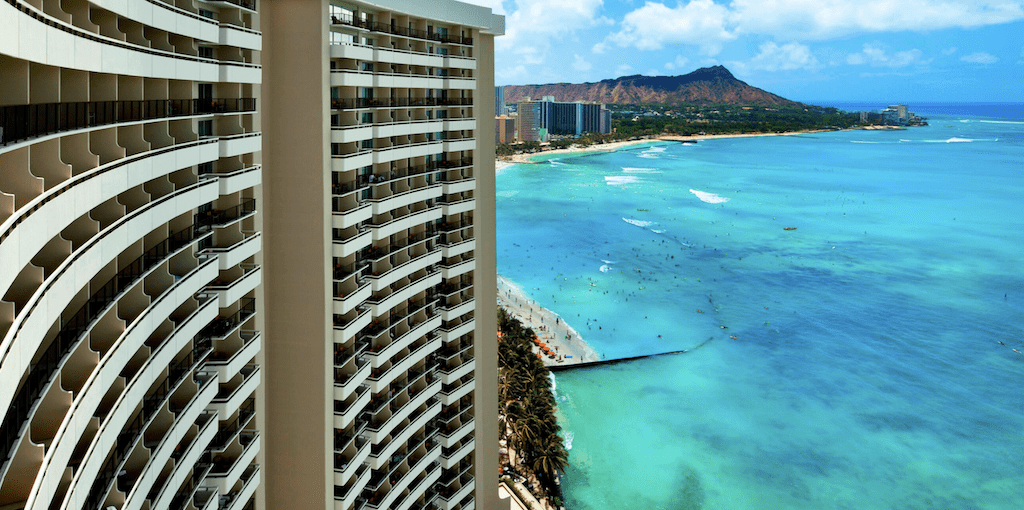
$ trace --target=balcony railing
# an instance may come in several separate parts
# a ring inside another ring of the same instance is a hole
[[[454,35],[444,35],[440,33],[405,27],[360,19],[350,14],[338,16],[331,16],[331,23],[356,27],[372,31],[404,36],[450,44],[473,45],[473,38],[465,37]]]
[[[256,108],[256,98],[221,98],[217,99],[204,99],[74,102],[2,106],[0,110],[0,144],[6,144],[55,133],[121,123],[217,113],[235,113],[254,112]]]
[[[383,98],[379,99],[365,98],[355,98],[353,99],[332,99],[331,104],[333,109],[373,108],[380,107],[399,107],[422,106],[473,106],[473,98]]]
[[[194,219],[196,224],[202,228],[208,229],[214,226],[222,226],[245,217],[255,214],[256,210],[256,198],[244,200],[236,206],[224,210],[210,209],[196,214]]]
[[[62,319],[62,328],[39,360],[32,365],[27,379],[13,400],[0,428],[0,464],[9,459],[23,423],[27,420],[34,404],[40,397],[66,356],[70,354],[81,338],[89,329],[90,324],[98,317],[131,286],[144,276],[150,270],[167,260],[179,250],[206,235],[190,226],[173,234],[146,252],[120,271],[92,295],[86,303],[66,322]]]

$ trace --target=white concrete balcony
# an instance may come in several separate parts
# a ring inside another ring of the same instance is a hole
[[[475,199],[467,199],[454,202],[442,202],[441,205],[443,215],[447,216],[474,211],[476,204]]]
[[[448,245],[441,245],[442,255],[443,258],[448,258],[452,257],[475,250],[475,238]]]
[[[334,343],[339,344],[345,344],[350,340],[360,331],[371,323],[373,316],[367,308],[359,313],[357,317],[347,324],[340,326],[336,325],[334,328]]]
[[[242,479],[244,484],[238,494],[231,498],[227,506],[218,506],[219,504],[212,504],[211,509],[218,507],[227,510],[243,510],[256,491],[260,484],[261,478],[261,467],[258,465],[250,465],[251,472],[243,473]],[[211,503],[214,501],[214,497],[210,499]]]
[[[332,246],[332,251],[333,257],[343,258],[353,254],[364,248],[369,247],[374,238],[373,232],[368,229],[355,236],[343,241],[334,240]]]
[[[450,131],[473,130],[477,129],[477,122],[475,118],[446,118],[444,121],[443,131]]]
[[[375,87],[374,73],[366,71],[362,71],[351,69],[332,69],[330,75],[330,84],[333,88],[342,86],[349,87]]]
[[[471,392],[475,389],[475,380],[471,380],[464,383],[460,386],[447,392],[442,391],[440,396],[442,403],[446,406],[455,404],[460,399]]]
[[[476,69],[476,60],[473,58],[450,55],[444,56],[444,61],[442,67],[461,69]]]
[[[353,126],[340,126],[332,127],[331,134],[331,143],[344,143],[359,142],[376,138],[374,126],[371,124],[362,124]]]
[[[366,149],[355,153],[338,156],[332,156],[332,170],[335,172],[344,172],[356,170],[376,163],[374,151]]]
[[[475,369],[475,359],[470,359],[451,371],[441,371],[440,374],[441,380],[443,384],[450,384],[456,381],[462,377],[473,372]]]
[[[440,496],[436,505],[443,510],[452,510],[465,498],[471,494],[475,488],[475,479],[471,479],[468,483],[465,484],[453,494],[448,497]],[[464,506],[462,510],[466,510]]]
[[[340,486],[344,486],[358,474],[363,468],[368,474],[370,470],[366,468],[365,464],[371,452],[372,444],[370,441],[363,439],[361,445],[353,456],[340,470],[336,468],[334,472],[334,484]]]
[[[218,137],[220,142],[219,157],[232,157],[245,154],[260,152],[262,148],[262,137],[259,131],[254,133],[245,133]]]
[[[412,205],[421,202],[432,199],[438,199],[442,194],[442,186],[438,184],[428,186],[414,189],[379,199],[375,199],[370,201],[373,207],[372,215],[380,215],[401,207]]]
[[[262,243],[261,232],[256,232],[230,246],[224,247],[211,247],[206,250],[217,255],[218,263],[219,270],[227,270],[241,263],[260,252]]]
[[[225,63],[223,62],[219,65],[218,82],[258,84],[262,82],[262,71],[261,66],[254,64],[238,62],[239,63]]]
[[[351,210],[343,213],[333,213],[332,220],[332,227],[342,229],[357,225],[364,221],[371,219],[373,215],[373,203],[367,202]]]
[[[216,279],[207,289],[218,294],[221,308],[226,308],[241,299],[247,294],[255,289],[261,282],[262,271],[260,266],[255,266],[247,269],[243,275],[233,281],[220,283]]]
[[[397,509],[408,506],[403,504],[395,505],[405,490],[411,486],[421,474],[428,471],[440,457],[441,451],[440,446],[435,446],[416,462],[399,480],[379,503],[375,504],[366,503],[365,508],[370,509]],[[441,468],[434,468],[429,476],[416,486],[417,488],[423,486],[429,487],[428,481],[432,480],[431,484],[441,477]],[[411,499],[413,503],[416,498],[410,497],[401,503],[407,503]]]
[[[436,395],[441,386],[433,384],[419,394],[385,421],[376,427],[368,427],[366,431],[370,440],[374,444],[379,444],[392,432],[394,428],[411,415],[416,408],[425,403],[434,395]],[[440,402],[435,402],[413,417],[413,422],[427,416],[427,420],[436,416],[440,413],[441,407]]]
[[[218,39],[219,44],[223,46],[232,46],[252,50],[260,51],[262,47],[262,36],[260,32],[239,26],[226,23],[219,24]]]
[[[360,61],[371,61],[376,60],[373,46],[357,44],[332,44],[330,47],[330,58],[339,58],[350,59]]]
[[[425,291],[441,283],[443,277],[438,273],[433,273],[425,276],[394,292],[386,297],[368,302],[374,315],[378,317],[385,316],[387,312],[394,308],[398,305],[407,301],[421,292]]]
[[[371,454],[367,460],[371,468],[375,470],[379,470],[387,466],[393,455],[431,420],[436,416],[428,412],[424,412],[396,434],[386,444],[385,448],[375,454]]]
[[[373,368],[379,368],[393,357],[399,352],[409,346],[416,341],[440,326],[441,322],[440,318],[435,316],[417,325],[399,337],[379,352],[369,354]]]
[[[355,369],[350,375],[342,374],[339,375],[339,370],[344,370],[336,368],[335,369],[334,399],[342,401],[346,400],[353,392],[357,391],[359,386],[367,380],[371,373],[371,367],[369,361],[357,365]]]
[[[449,469],[457,465],[460,461],[474,450],[475,446],[475,439],[472,439],[449,456],[442,455],[441,462],[442,468]]]
[[[391,235],[440,219],[443,215],[440,206],[436,206],[421,210],[411,214],[376,225],[371,225],[371,230],[373,234],[373,241],[378,241],[389,239]]]
[[[436,484],[441,477],[442,471],[439,466],[431,467],[427,466],[427,474],[423,477],[421,481],[411,488],[408,495],[401,500],[397,500],[393,510],[408,510],[414,506],[420,495],[425,493],[428,489]],[[465,508],[461,510],[469,510]]]
[[[0,347],[3,356],[0,362],[0,407],[5,409],[10,405],[21,380],[52,325],[56,323],[61,313],[88,281],[83,279],[81,275],[94,275],[154,226],[191,211],[201,205],[217,198],[216,182],[201,182],[186,187],[144,205],[112,223],[105,229],[92,237],[68,257],[37,289],[9,329]]]
[[[475,259],[471,259],[449,266],[441,266],[441,273],[443,279],[451,279],[470,272],[475,269]]]
[[[262,169],[260,165],[253,166],[226,173],[215,173],[203,175],[203,178],[214,178],[218,180],[219,184],[219,191],[220,195],[229,195],[236,192],[259,185],[261,183]]]
[[[462,316],[475,310],[475,299],[471,298],[453,307],[441,307],[441,317],[443,321],[450,321]]]
[[[471,191],[475,191],[476,187],[476,181],[473,177],[461,180],[444,183],[444,194],[453,194]]]
[[[375,275],[368,277],[374,292],[379,292],[405,277],[406,277],[441,261],[441,255],[439,249],[426,253],[418,257],[409,260],[379,275]]]
[[[472,332],[475,327],[475,320],[469,320],[449,330],[440,330],[441,336],[444,342],[447,343],[457,339],[464,335]]]
[[[473,137],[468,139],[449,140],[443,141],[443,151],[448,152],[468,151],[476,149],[476,141]]]
[[[353,509],[357,498],[369,482],[373,471],[364,465],[359,466],[361,470],[356,479],[351,486],[347,487],[343,497],[339,499],[336,497],[334,506],[335,510],[349,510]]]
[[[448,77],[444,80],[443,87],[444,89],[453,90],[476,90],[476,79],[469,77]]]
[[[440,55],[386,48],[376,47],[374,50],[373,59],[377,62],[403,64],[438,68],[445,67],[445,59]]]
[[[335,297],[333,301],[334,302],[333,309],[333,314],[343,315],[354,309],[368,300],[372,296],[373,290],[369,282],[366,282],[358,287],[357,289],[342,297]]]
[[[230,356],[224,359],[219,359],[212,355],[206,364],[206,368],[217,372],[219,383],[226,383],[235,376],[247,365],[251,362],[260,351],[262,343],[261,333],[256,332],[253,336],[245,341],[242,347]]]
[[[246,470],[250,468],[261,448],[261,436],[257,431],[250,441],[244,448],[241,454],[235,459],[222,464],[218,464],[216,456],[214,458],[214,467],[206,478],[205,484],[210,485],[215,485],[221,494],[228,494],[231,490],[235,483],[239,481]]]
[[[4,221],[0,227],[0,258],[6,267],[22,268],[29,263],[47,243],[67,226],[65,221],[54,221],[54,218],[76,218],[85,215],[105,202],[138,185],[164,176],[181,168],[215,160],[219,157],[217,140],[200,140],[157,150],[148,151],[102,165],[72,177],[36,196]],[[6,294],[19,271],[0,271],[0,295]]]
[[[471,418],[470,418],[454,431],[448,434],[443,434],[439,435],[438,441],[441,446],[445,448],[450,448],[456,445],[470,433],[475,430],[475,421]]]
[[[342,413],[334,412],[334,428],[341,430],[345,429],[352,424],[358,415],[365,410],[367,404],[369,404],[372,395],[368,388],[364,387],[351,404],[350,403]]]
[[[445,80],[439,77],[420,75],[389,73],[374,73],[373,78],[373,86],[381,88],[427,89],[440,89],[445,88]]]
[[[233,390],[226,392],[218,392],[218,396],[213,401],[208,408],[212,410],[217,411],[220,416],[230,416],[249,398],[250,398],[260,384],[261,376],[261,368],[259,365],[251,364],[243,368],[241,372],[244,378],[242,382]]]
[[[378,375],[369,379],[371,391],[375,393],[379,393],[386,390],[388,385],[400,375],[406,372],[415,365],[423,360],[431,353],[440,348],[441,344],[440,339],[435,339],[427,342],[387,369]],[[440,389],[439,384],[434,392],[437,393]]]
[[[418,143],[398,146],[394,147],[375,149],[373,155],[373,163],[378,164],[388,163],[398,160],[419,157],[436,154],[446,150],[441,141],[429,141]]]
[[[373,138],[387,138],[393,136],[406,136],[416,134],[438,133],[444,130],[442,120],[433,120],[401,121],[390,123],[375,124],[373,127]]]
[[[170,502],[192,473],[193,468],[197,463],[218,432],[216,414],[212,421],[213,426],[205,427],[201,430],[201,434],[187,447],[180,460],[176,463],[171,475],[160,490],[155,500],[151,502],[151,508],[170,508]],[[137,499],[139,506],[131,510],[139,510],[146,499]],[[73,506],[69,505],[65,508],[85,508],[79,505]],[[216,384],[210,386],[216,387]]]

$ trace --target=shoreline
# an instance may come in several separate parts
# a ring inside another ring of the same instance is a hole
[[[502,169],[514,164],[539,164],[531,159],[538,156],[565,154],[578,155],[601,152],[614,152],[622,148],[637,145],[659,142],[693,142],[702,140],[775,136],[790,136],[835,131],[822,129],[818,130],[807,130],[778,133],[752,133],[730,134],[692,135],[687,136],[677,135],[661,135],[657,137],[612,142],[604,144],[585,147],[573,147],[561,149],[551,149],[529,154],[523,153],[515,154],[505,159],[496,159],[496,172],[500,173]]]
[[[583,338],[579,333],[554,312],[541,306],[534,300],[519,286],[505,277],[497,275],[497,304],[506,310],[509,314],[522,322],[525,327],[533,329],[537,336],[560,355],[555,360],[544,356],[542,360],[545,366],[565,366],[602,360],[600,356]],[[533,351],[540,354],[540,348],[534,347]]]

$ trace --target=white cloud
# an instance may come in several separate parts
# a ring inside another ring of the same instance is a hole
[[[576,31],[588,28],[608,21],[598,14],[603,5],[603,0],[562,0],[556,3],[545,0],[508,0],[501,2],[494,0],[472,0],[482,4],[508,6],[506,13],[506,34],[496,39],[496,67],[518,63],[533,65],[545,63],[547,55],[553,51],[552,41],[569,37]]]
[[[574,55],[574,61],[572,65],[575,70],[582,72],[589,71],[592,67],[592,65],[584,59],[584,58],[577,54],[578,55]]]
[[[965,62],[983,64],[992,64],[998,61],[998,57],[992,55],[984,52],[977,52],[972,54],[963,56],[960,60]]]
[[[1024,2],[1017,0],[1000,1],[996,0],[733,0],[730,6],[730,22],[738,33],[778,35],[793,39],[831,39],[857,33],[917,31],[958,27],[966,28],[1005,23],[1024,19]]]
[[[954,54],[959,49],[956,47],[952,47],[941,51],[943,52],[942,53],[942,54],[948,56]]]
[[[629,72],[633,70],[632,66],[631,66],[627,64],[621,64],[616,70],[616,75],[621,77],[625,75]]]
[[[917,64],[921,65],[929,63],[931,60],[921,60],[922,52],[917,49],[906,50],[890,54],[878,44],[865,44],[862,51],[847,56],[846,62],[851,65],[869,65],[873,67],[880,67],[899,68],[908,66],[912,64]]]
[[[688,63],[688,59],[680,55],[677,55],[674,61],[665,63],[664,67],[669,70],[674,70],[682,68]]]
[[[714,55],[721,51],[722,43],[736,37],[725,29],[725,25],[728,9],[724,6],[716,4],[711,0],[692,0],[688,3],[671,8],[662,3],[648,1],[644,6],[626,14],[623,19],[620,30],[608,36],[607,40],[621,47],[633,47],[643,50],[656,50],[671,44],[691,44],[699,46],[705,54]]]
[[[758,54],[744,65],[749,68],[773,72],[783,70],[806,69],[814,69],[820,67],[818,61],[812,54],[808,46],[793,42],[780,46],[774,42],[767,42],[760,45]]]
[[[648,1],[623,17],[619,29],[593,48],[596,53],[603,53],[609,43],[645,50],[659,50],[669,45],[682,44],[698,46],[705,55],[717,55],[725,43],[745,34],[777,36],[792,40],[823,40],[845,37],[853,34],[934,30],[957,27],[968,28],[1007,23],[1024,19],[1024,0],[733,0],[727,5],[715,3],[711,0],[680,0],[673,8],[660,1]]]

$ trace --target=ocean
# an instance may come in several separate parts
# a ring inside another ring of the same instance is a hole
[[[563,484],[568,509],[1020,509],[1024,503],[1024,357],[1024,317],[1024,109],[1019,105],[911,105],[911,110],[929,118],[930,126],[898,131],[847,131],[790,136],[720,139],[687,144],[657,142],[596,155],[548,157],[542,164],[509,166],[497,178],[498,271],[569,322],[591,346],[608,359],[676,352],[622,363],[559,372],[555,379],[559,418],[570,456]]]

